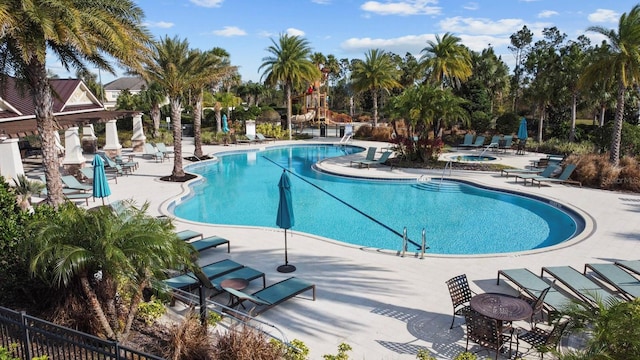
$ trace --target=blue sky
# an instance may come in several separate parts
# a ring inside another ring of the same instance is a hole
[[[403,56],[408,52],[420,57],[420,52],[435,35],[450,32],[461,38],[463,43],[473,50],[479,51],[491,45],[507,64],[512,65],[515,59],[507,47],[510,42],[509,37],[526,25],[535,35],[534,41],[539,38],[543,28],[555,26],[573,40],[583,33],[596,42],[603,40],[593,33],[584,31],[590,26],[602,26],[615,29],[621,14],[630,10],[639,0],[380,0],[376,1],[356,0],[137,0],[145,15],[145,25],[156,38],[177,36],[188,40],[192,48],[207,50],[218,46],[230,52],[232,65],[237,65],[244,81],[259,81],[262,74],[258,70],[263,58],[269,55],[265,49],[283,33],[302,36],[308,40],[313,52],[332,54],[338,58],[363,58],[367,49],[380,48]],[[113,80],[114,76],[102,73],[103,83]],[[52,63],[52,70],[64,77],[62,70]]]

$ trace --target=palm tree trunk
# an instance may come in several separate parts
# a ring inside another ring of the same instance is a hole
[[[182,165],[182,136],[181,113],[181,101],[179,97],[175,97],[170,99],[171,106],[172,122],[173,127],[174,149],[174,165],[172,173],[173,180],[179,179],[184,177],[185,175]]]
[[[153,123],[153,137],[156,138],[159,136],[160,120],[160,108],[158,103],[153,103],[150,110],[150,115],[152,119]]]
[[[287,100],[287,123],[289,135],[289,140],[292,140],[292,107],[291,88],[291,84],[287,83],[286,85],[285,83],[285,89]]]
[[[538,126],[538,143],[542,144],[543,138],[544,122],[545,116],[544,105],[541,105],[540,108],[540,118]]]
[[[214,106],[216,122],[216,132],[218,133],[222,132],[221,119],[221,104],[218,102],[216,102]]]
[[[605,116],[606,112],[606,107],[603,105],[602,105],[600,113],[600,120],[599,127],[603,127],[604,125]]]
[[[623,120],[624,110],[624,103],[625,87],[623,81],[619,79],[618,83],[617,100],[617,104],[615,116],[615,121],[612,136],[610,148],[610,156],[609,161],[612,165],[617,166],[619,165],[621,138],[622,127],[624,119]]]
[[[128,308],[128,312],[124,329],[122,330],[121,340],[126,340],[128,337],[134,320],[137,314],[139,307],[140,302],[141,303],[142,299],[141,295],[148,282],[142,281],[139,285],[137,290],[132,297]]]
[[[195,146],[194,155],[200,159],[203,155],[202,148],[201,131],[202,111],[203,95],[201,91],[196,101],[194,112],[194,142]]]
[[[53,113],[53,101],[45,65],[34,59],[32,60],[27,69],[27,74],[32,90],[33,100],[38,131],[41,137],[44,169],[46,179],[47,193],[47,200],[49,204],[56,208],[64,202],[61,177],[60,175],[59,162],[54,133],[57,129],[57,125]]]
[[[573,92],[572,97],[571,118],[572,119],[569,137],[569,142],[574,142],[575,140],[575,132],[576,122],[577,112],[576,108],[577,100],[577,94]]]
[[[100,303],[95,293],[91,287],[88,279],[86,275],[80,277],[80,282],[84,293],[87,298],[92,309],[95,314],[97,319],[99,323],[102,327],[105,334],[108,339],[113,340],[118,340],[116,335],[110,325],[108,320],[103,311]]]
[[[377,89],[373,89],[372,91],[373,99],[373,118],[374,122],[373,126],[376,127],[377,127],[378,117],[378,94]]]

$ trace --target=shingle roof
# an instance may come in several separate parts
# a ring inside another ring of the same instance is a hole
[[[88,91],[80,79],[48,79],[53,92],[53,112],[60,129],[64,129],[89,123],[103,122],[128,116],[137,112],[125,111],[106,111],[93,94],[87,94],[86,98],[84,94],[75,92],[79,89],[83,91]],[[26,89],[21,89],[14,78],[0,74],[1,79],[0,84],[0,130],[4,131],[9,137],[13,138],[38,133],[35,119],[35,109],[31,95]],[[72,99],[75,94],[80,94],[80,101]]]
[[[105,91],[109,91],[130,90],[136,91],[143,90],[147,85],[146,81],[139,77],[122,77],[124,78],[119,78],[111,82],[107,83],[104,87]]]

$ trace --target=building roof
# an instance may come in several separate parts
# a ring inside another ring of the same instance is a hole
[[[139,77],[122,77],[108,83],[104,86],[105,91],[120,91],[124,90],[137,91],[141,91],[147,87],[146,81]]]
[[[103,105],[80,79],[50,79],[49,83],[53,91],[53,112],[57,123],[61,130],[74,126],[81,126],[88,123],[103,122],[132,115],[137,112],[125,111],[105,111]],[[13,77],[0,74],[0,130],[11,138],[20,137],[37,133],[37,129],[35,117],[35,109],[32,98],[27,89],[22,89]]]

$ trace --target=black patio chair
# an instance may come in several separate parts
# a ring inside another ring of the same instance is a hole
[[[471,309],[465,315],[467,340],[466,341],[465,351],[468,351],[469,341],[472,341],[489,350],[495,351],[495,359],[497,360],[499,354],[507,351],[506,345],[509,345],[508,352],[510,358],[511,352],[511,345],[513,332],[511,327],[501,327],[498,320],[487,317]]]
[[[453,328],[454,322],[457,315],[463,316],[471,310],[469,303],[474,294],[469,287],[466,274],[461,274],[446,281],[452,301],[453,309],[453,316],[450,328]]]

